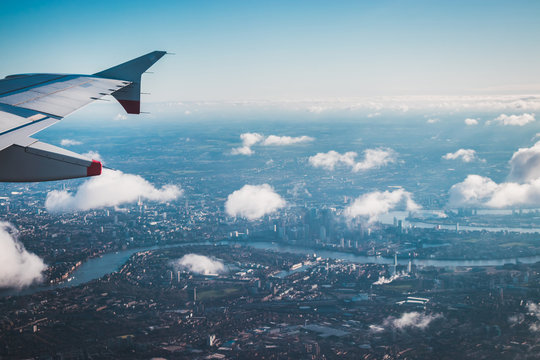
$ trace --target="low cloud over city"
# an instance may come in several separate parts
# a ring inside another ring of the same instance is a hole
[[[261,185],[246,185],[229,195],[225,204],[225,210],[228,215],[234,217],[241,217],[250,220],[255,220],[286,206],[286,201],[278,194],[274,190],[270,185],[266,184]]]
[[[532,207],[540,205],[540,142],[539,142],[528,148],[522,148],[515,152],[509,162],[510,168],[510,172],[506,182],[497,183],[488,177],[473,174],[466,177],[465,180],[452,186],[449,192],[449,207],[456,207],[467,206],[497,208],[505,208],[515,206],[519,206]]]
[[[319,153],[309,158],[309,163],[314,167],[332,171],[339,166],[349,167],[354,172],[372,169],[375,168],[379,168],[396,161],[397,155],[392,149],[368,149],[364,151],[364,157],[361,161],[356,161],[357,153],[352,151],[341,154],[333,150],[326,153]]]
[[[226,272],[225,266],[222,261],[218,259],[198,254],[191,253],[185,255],[181,258],[173,262],[173,267],[177,270],[185,270],[199,274],[205,274],[203,275],[214,274],[220,274]]]
[[[41,258],[25,249],[24,245],[17,239],[17,231],[12,225],[6,222],[0,222],[0,288],[8,287],[21,288],[41,281],[43,277],[43,272],[47,267]]]
[[[449,153],[445,154],[442,158],[446,160],[460,160],[466,163],[472,162],[475,161],[485,161],[482,159],[478,158],[476,151],[472,149],[460,149],[453,153]]]
[[[506,126],[522,126],[526,125],[535,121],[535,114],[531,113],[525,113],[517,115],[511,115],[501,114],[496,118],[492,120],[486,121],[486,125],[496,124]]]
[[[85,210],[116,206],[137,201],[140,198],[146,200],[160,202],[166,202],[174,200],[178,198],[182,195],[183,191],[179,186],[170,184],[157,188],[149,182],[140,176],[111,170],[104,169],[102,175],[90,178],[81,184],[74,193],[67,190],[53,190],[48,193],[46,198],[45,205],[46,209],[51,212],[64,212]]]
[[[244,133],[240,135],[242,142],[242,147],[233,148],[231,152],[234,155],[252,155],[255,151],[251,148],[256,144],[264,146],[284,146],[297,144],[302,143],[312,142],[314,138],[307,136],[300,136],[296,137],[286,136],[270,135],[266,137],[264,135],[257,133]]]
[[[372,325],[371,328],[373,332],[380,332],[386,330],[392,330],[392,329],[404,331],[408,329],[417,329],[424,330],[435,320],[442,318],[442,314],[432,314],[422,313],[414,311],[415,312],[405,312],[399,317],[390,316],[385,319],[381,325]]]
[[[344,213],[345,217],[350,220],[356,218],[360,218],[369,222],[373,222],[377,220],[379,216],[387,213],[392,210],[404,210],[413,211],[418,210],[421,208],[413,199],[411,193],[402,189],[397,189],[393,191],[376,191],[364,194],[355,199],[352,204],[351,204],[345,208]]]

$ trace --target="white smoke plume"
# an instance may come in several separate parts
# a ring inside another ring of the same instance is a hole
[[[400,274],[395,274],[387,278],[384,276],[380,276],[377,281],[372,284],[374,285],[379,285],[388,284],[398,279],[404,275],[403,273],[398,273]]]
[[[251,220],[258,219],[283,207],[286,205],[286,201],[278,194],[274,190],[270,185],[266,184],[260,185],[246,185],[230,194],[225,204],[225,210],[228,216],[241,217]]]
[[[62,147],[63,146],[71,146],[80,145],[83,143],[81,142],[76,140],[68,139],[62,139],[60,143]]]
[[[46,197],[45,206],[48,211],[53,212],[64,212],[85,210],[116,206],[137,201],[139,197],[150,201],[165,202],[174,200],[181,196],[183,192],[180,187],[173,185],[165,185],[160,189],[155,187],[145,179],[137,175],[127,174],[117,171],[104,169],[102,175],[93,177],[81,184],[74,194],[64,190],[54,190],[49,192]]]
[[[510,115],[502,114],[493,120],[487,121],[485,125],[490,125],[496,123],[505,126],[523,126],[527,124],[531,123],[535,121],[535,114],[531,113],[524,113],[520,115]]]
[[[185,255],[181,258],[173,261],[173,265],[176,270],[185,270],[199,274],[205,274],[203,275],[214,274],[220,274],[226,272],[225,266],[221,260],[214,258],[207,257],[207,256],[191,253]]]
[[[0,288],[10,287],[13,288],[21,288],[42,281],[43,277],[42,273],[47,267],[41,258],[34,254],[29,252],[24,248],[23,244],[18,241],[16,229],[10,224],[6,222],[0,222]]]
[[[393,191],[383,191],[385,192],[376,191],[365,194],[355,199],[352,204],[345,208],[344,213],[345,217],[350,220],[357,217],[365,219],[370,223],[377,220],[378,216],[385,214],[392,210],[400,208],[410,211],[415,211],[421,208],[418,204],[413,201],[411,193],[402,189],[397,189]]]
[[[479,124],[479,121],[477,119],[471,118],[466,118],[464,121],[464,123],[468,126],[474,126]]]
[[[350,167],[353,172],[368,170],[374,168],[379,168],[388,164],[396,161],[396,153],[391,149],[366,149],[364,152],[364,159],[356,163],[355,158],[359,155],[355,152],[348,152],[341,154],[333,150],[326,153],[319,153],[309,158],[309,162],[313,167],[326,169],[332,171],[339,165]]]
[[[301,136],[297,137],[285,136],[270,135],[266,137],[264,135],[257,133],[244,133],[240,135],[242,142],[242,147],[233,148],[231,152],[234,155],[251,155],[255,152],[251,148],[256,144],[260,144],[264,146],[284,146],[302,143],[310,142],[314,140],[314,138],[307,136]]]
[[[476,151],[472,149],[460,149],[453,153],[448,153],[442,157],[443,159],[450,160],[461,159],[462,161],[467,163],[472,162],[476,160],[483,161],[483,159],[479,159],[477,156]]]

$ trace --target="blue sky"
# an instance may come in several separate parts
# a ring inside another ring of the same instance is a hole
[[[0,75],[29,72],[92,73],[153,50],[167,50],[178,55],[165,58],[153,68],[155,74],[145,76],[143,86],[152,93],[151,101],[280,99],[318,99],[388,95],[530,94],[540,92],[540,1],[534,1],[273,1],[4,1],[0,2],[0,66]]]

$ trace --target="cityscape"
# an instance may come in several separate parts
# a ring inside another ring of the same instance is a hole
[[[380,0],[308,1],[92,1],[0,1],[0,160],[0,360],[191,359],[331,360],[496,359],[523,360],[540,358],[540,123],[539,2],[463,0],[449,2]]]

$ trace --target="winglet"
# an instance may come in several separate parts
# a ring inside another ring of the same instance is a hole
[[[128,114],[140,114],[141,75],[156,62],[167,53],[164,51],[155,51],[150,53],[97,73],[94,76],[105,78],[130,81],[132,84],[120,89],[112,94],[124,108]]]

